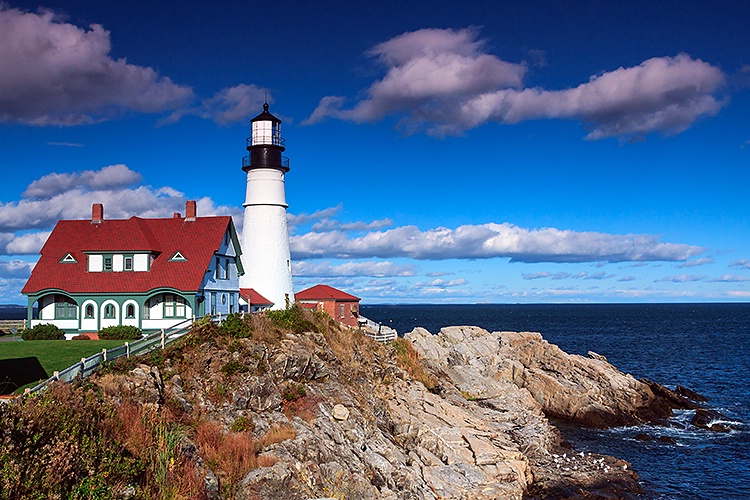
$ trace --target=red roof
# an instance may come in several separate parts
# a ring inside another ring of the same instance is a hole
[[[264,297],[252,288],[241,288],[240,293],[241,297],[247,300],[248,304],[255,305],[273,305],[274,303]]]
[[[182,291],[198,291],[215,252],[219,249],[231,220],[229,216],[213,217],[199,217],[190,222],[182,218],[148,219],[133,217],[123,220],[104,220],[99,223],[93,223],[89,220],[62,220],[58,222],[41,250],[41,256],[22,291],[27,294],[36,293],[46,289],[58,289],[72,293],[140,293],[163,287],[173,288]],[[154,258],[148,272],[87,272],[87,253],[106,253],[150,252]],[[77,263],[59,263],[69,252]],[[185,259],[180,261],[168,261],[178,250]]]
[[[295,300],[299,301],[306,300],[326,300],[349,301],[359,301],[360,298],[347,293],[327,285],[323,285],[319,284],[295,294]]]

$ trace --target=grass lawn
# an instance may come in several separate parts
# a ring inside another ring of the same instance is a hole
[[[16,390],[11,392],[21,392],[26,387],[33,387],[40,380],[50,377],[54,371],[60,371],[89,356],[105,349],[109,349],[125,344],[124,340],[72,341],[40,340],[36,341],[6,342],[0,343],[0,390],[4,383],[13,385]]]

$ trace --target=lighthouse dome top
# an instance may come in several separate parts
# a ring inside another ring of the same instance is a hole
[[[269,107],[268,103],[263,103],[263,112],[258,115],[249,121],[252,123],[259,121],[269,121],[277,124],[281,124],[281,120],[276,117],[268,111]]]

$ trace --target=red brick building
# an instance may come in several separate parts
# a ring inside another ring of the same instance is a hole
[[[295,300],[303,307],[322,310],[329,314],[332,318],[341,323],[349,326],[356,327],[359,314],[359,304],[360,298],[347,293],[327,285],[317,285],[295,294]]]

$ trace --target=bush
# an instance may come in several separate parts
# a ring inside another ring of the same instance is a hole
[[[142,338],[142,333],[140,329],[133,326],[121,325],[119,326],[112,326],[104,328],[98,332],[99,339],[104,340],[136,340]]]
[[[275,310],[266,312],[267,316],[276,327],[281,329],[288,330],[296,334],[307,332],[319,332],[319,328],[307,316],[302,307],[295,303],[290,308],[283,310]]]
[[[251,323],[238,313],[234,313],[227,316],[222,322],[220,326],[221,332],[235,338],[248,338],[252,336],[253,330]]]
[[[23,331],[21,336],[23,340],[64,340],[64,331],[55,325],[47,323],[48,324],[37,324],[32,328],[28,328]]]

